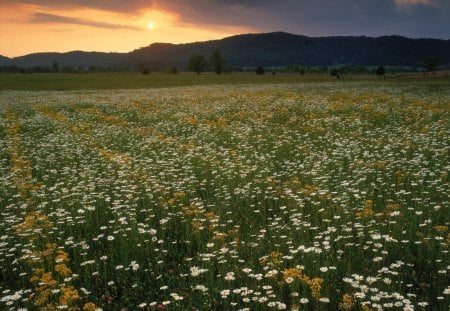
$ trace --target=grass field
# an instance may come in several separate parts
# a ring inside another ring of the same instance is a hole
[[[89,89],[120,89],[153,88],[201,85],[236,84],[288,83],[293,83],[303,81],[329,81],[337,79],[326,75],[319,75],[312,77],[306,78],[299,75],[289,74],[283,74],[274,76],[270,74],[259,76],[255,74],[236,74],[218,75],[206,73],[198,75],[193,73],[170,74],[160,73],[154,73],[147,75],[143,75],[139,73],[83,73],[81,74],[7,74],[0,75],[0,90],[12,89],[19,90],[66,90]]]
[[[97,80],[102,75],[87,75],[85,80],[76,75],[2,75],[0,89],[21,88],[29,90],[4,90],[0,94],[0,309],[57,310],[251,310],[447,310],[450,303],[448,169],[450,83],[447,78],[349,78],[343,82],[324,76],[316,77],[320,82],[297,76],[202,76],[198,75],[170,75],[170,85],[215,84],[164,88],[168,82],[157,81],[156,75],[132,75],[134,82],[122,75],[108,75],[104,82]],[[76,90],[93,87],[110,90]],[[64,92],[41,89],[73,89]],[[130,90],[115,89],[119,85]]]
[[[406,83],[417,82],[423,85],[430,81],[433,86],[450,83],[450,75],[447,71],[434,76],[423,76],[419,74],[399,74],[380,77],[373,75],[341,75],[341,79],[325,74],[308,74],[304,75],[280,73],[275,75],[270,73],[260,76],[253,73],[236,73],[219,75],[204,73],[199,75],[192,73],[169,74],[163,73],[153,73],[146,76],[139,73],[107,73],[53,74],[0,74],[0,90],[71,90],[94,89],[128,89],[151,88],[205,85],[230,85],[253,84],[274,84],[324,82],[351,82],[362,81],[375,82]]]

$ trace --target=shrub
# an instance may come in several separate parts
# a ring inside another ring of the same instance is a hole
[[[217,49],[213,51],[210,58],[210,63],[213,69],[216,74],[221,74],[226,68],[226,61],[219,50],[217,50]]]
[[[379,66],[376,71],[376,75],[381,76],[385,75],[386,72],[385,67],[381,66]]]
[[[339,73],[337,69],[333,68],[334,69],[330,69],[330,75],[333,76],[338,76]]]
[[[200,55],[193,55],[189,60],[189,69],[199,74],[204,71],[207,67],[207,62],[204,56]]]

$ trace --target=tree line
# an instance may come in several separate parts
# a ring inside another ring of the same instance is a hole
[[[104,67],[102,66],[92,65],[86,68],[81,66],[76,67],[72,66],[61,66],[57,63],[55,63],[50,66],[35,66],[23,67],[15,65],[6,65],[0,66],[0,72],[7,73],[81,73],[112,72],[119,72],[130,71],[129,67],[121,66],[113,66],[115,67],[110,66]]]
[[[200,54],[191,55],[188,61],[187,69],[198,74],[211,70],[217,74],[234,71],[237,72],[254,72],[259,75],[264,75],[268,70],[274,74],[278,72],[289,73],[297,73],[303,75],[306,73],[329,73],[334,76],[341,74],[372,74],[383,75],[388,72],[401,72],[436,71],[439,66],[439,59],[436,57],[430,57],[424,60],[423,67],[386,67],[382,66],[376,67],[370,67],[360,66],[354,67],[345,65],[328,67],[326,66],[298,66],[292,65],[266,68],[260,67],[236,67],[230,66],[219,49],[213,50],[209,59]],[[145,74],[150,74],[150,67],[140,63],[134,66],[129,65],[125,66],[109,66],[105,67],[93,65],[86,68],[82,67],[61,66],[56,61],[50,66],[38,66],[22,67],[15,65],[6,65],[0,66],[0,72],[7,73],[84,73],[107,72],[125,72],[136,71]],[[165,71],[172,74],[179,74],[179,69],[175,66],[169,66],[162,64],[154,64],[152,69],[156,71]]]
[[[225,71],[227,67],[227,63],[225,59],[220,51],[216,49],[212,53],[210,57],[209,63],[203,55],[197,54],[190,57],[189,62],[188,69],[193,71],[199,74],[207,70],[209,64],[213,70],[216,74],[220,74]]]

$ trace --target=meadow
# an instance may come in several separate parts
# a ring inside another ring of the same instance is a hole
[[[272,84],[310,83],[325,82],[352,82],[365,81],[375,83],[391,83],[395,84],[410,83],[419,83],[423,89],[428,87],[435,88],[450,83],[450,71],[442,71],[432,75],[416,73],[393,73],[380,77],[374,75],[360,74],[342,74],[339,80],[329,74],[307,74],[303,75],[292,73],[278,73],[274,76],[270,71],[263,75],[257,75],[253,73],[234,73],[218,75],[209,72],[200,74],[185,72],[178,74],[171,74],[160,72],[153,72],[147,75],[132,72],[116,73],[82,73],[16,74],[0,73],[0,91],[7,90],[54,90],[65,91],[69,90],[128,89],[155,88],[209,85],[238,85],[249,84],[253,85]]]
[[[0,92],[0,299],[0,310],[228,310],[447,310],[450,300],[448,170],[450,84],[448,78],[354,79],[343,81],[322,77],[323,81],[248,82],[149,88],[115,89],[115,84],[105,90],[82,90],[56,91],[4,90]],[[48,89],[39,85],[30,89]]]
[[[273,75],[269,73],[259,76],[253,73],[238,73],[218,75],[211,73],[194,74],[196,73],[183,72],[179,74],[171,74],[160,72],[156,72],[146,75],[131,72],[127,73],[79,73],[75,74],[71,73],[29,74],[0,74],[0,90],[74,90],[97,89],[129,89],[152,88],[206,85],[228,85],[257,84],[278,83],[276,84],[307,82],[325,82],[337,80],[329,75],[322,74],[303,76],[296,74],[281,74]],[[367,79],[368,75],[357,79]]]

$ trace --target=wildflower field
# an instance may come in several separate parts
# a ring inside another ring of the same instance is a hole
[[[449,212],[448,198],[450,85],[436,80],[425,83],[349,82],[203,86],[132,90],[28,91],[0,91],[0,310],[307,310],[447,310],[450,303]]]

